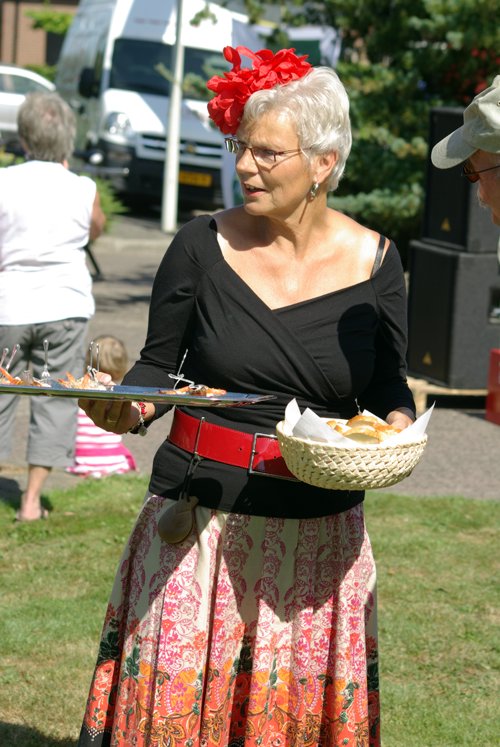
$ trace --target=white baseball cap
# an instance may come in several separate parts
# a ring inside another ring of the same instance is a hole
[[[463,112],[464,124],[437,143],[431,151],[431,159],[434,166],[443,169],[450,168],[466,161],[477,149],[500,155],[500,74],[494,78],[492,85],[476,96]]]

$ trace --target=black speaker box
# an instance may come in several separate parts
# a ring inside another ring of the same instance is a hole
[[[492,223],[490,211],[480,206],[477,197],[477,183],[472,184],[461,174],[462,165],[446,169],[439,169],[433,166],[430,160],[430,151],[435,143],[463,124],[463,109],[451,107],[436,107],[430,111],[429,150],[429,158],[427,166],[427,178],[422,240],[458,251],[465,251],[475,253],[496,253],[500,237],[500,228]]]
[[[468,389],[481,389],[487,386],[490,349],[500,347],[500,276],[497,256],[492,254],[469,254],[427,244],[414,240],[409,247],[408,356],[408,370],[411,375],[424,377],[432,382],[453,388]]]

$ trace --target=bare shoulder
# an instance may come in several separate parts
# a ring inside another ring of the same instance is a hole
[[[377,252],[381,237],[380,233],[369,228],[359,223],[353,219],[341,213],[336,212],[335,217],[336,229],[335,227],[336,240],[348,251],[351,256],[356,255],[361,263],[366,265],[367,269],[371,271]],[[390,243],[386,237],[383,250],[385,255]]]
[[[238,206],[230,209],[220,211],[213,216],[217,226],[217,231],[220,244],[223,249],[229,247],[235,250],[247,248],[253,244],[256,239],[256,224],[254,219],[248,215],[242,206]]]
[[[239,206],[222,210],[221,210],[213,214],[213,218],[217,225],[218,230],[221,232],[225,230],[231,230],[231,228],[239,224],[243,220],[246,213],[242,206]]]

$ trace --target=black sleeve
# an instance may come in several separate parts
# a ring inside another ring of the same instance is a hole
[[[139,359],[123,379],[123,384],[135,386],[173,388],[175,382],[167,375],[177,372],[188,344],[190,323],[193,313],[197,287],[204,270],[196,257],[199,253],[200,237],[199,227],[186,224],[175,236],[161,262],[153,283],[149,312],[147,335],[145,344],[141,351]],[[156,418],[165,413],[170,407],[166,405],[156,405]]]
[[[379,320],[376,341],[376,357],[374,374],[369,385],[358,399],[358,403],[361,409],[368,409],[384,419],[390,411],[400,407],[407,407],[415,413],[415,402],[406,380],[407,328],[407,297],[403,270],[400,257],[395,245],[391,243],[382,266],[372,279],[377,297]]]

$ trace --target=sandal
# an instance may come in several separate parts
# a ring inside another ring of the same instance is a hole
[[[16,513],[15,522],[23,522],[27,523],[40,520],[46,520],[49,516],[49,512],[47,508],[41,507],[40,512],[38,516],[32,519],[23,518],[19,510]]]

